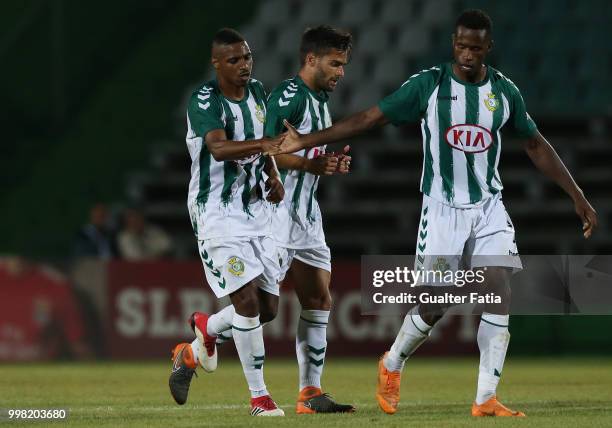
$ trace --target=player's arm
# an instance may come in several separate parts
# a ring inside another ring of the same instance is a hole
[[[284,137],[283,133],[275,138],[264,138],[256,140],[239,141],[227,140],[225,129],[215,129],[206,133],[205,139],[208,150],[216,161],[222,161],[237,160],[257,154],[277,154],[280,150],[280,145]]]
[[[265,188],[268,193],[266,199],[270,202],[274,203],[278,203],[282,201],[284,197],[284,187],[275,161],[273,156],[267,156],[266,161],[264,166],[264,170],[268,176],[265,184]]]
[[[537,130],[534,135],[526,140],[524,147],[531,160],[538,169],[558,185],[571,197],[574,202],[576,212],[583,222],[583,233],[585,238],[589,238],[597,224],[597,213],[588,201],[568,170],[554,149],[542,135]]]
[[[329,144],[359,135],[365,132],[389,123],[389,119],[385,116],[378,105],[350,116],[342,120],[330,127],[324,130],[304,135],[300,135],[291,125],[289,122],[285,121],[285,125],[289,131],[282,147],[282,153],[291,153],[306,148],[310,148]]]
[[[368,109],[347,117],[331,127],[324,130],[306,135],[299,135],[295,130],[288,127],[288,134],[282,145],[282,152],[286,153],[298,150],[302,148],[308,148],[332,143],[361,134],[372,129],[391,123],[396,126],[420,120],[427,107],[427,99],[435,86],[436,72],[427,71],[413,75],[395,91],[383,99],[376,105]]]
[[[303,171],[316,175],[332,175],[337,172],[339,166],[338,163],[338,157],[331,155],[322,155],[312,159],[291,154],[275,155],[276,162],[279,168],[283,169]]]
[[[239,141],[228,140],[225,130],[225,124],[223,120],[223,109],[220,102],[215,95],[205,92],[208,90],[201,90],[192,95],[188,104],[187,112],[190,125],[196,134],[204,139],[208,150],[216,161],[222,161],[237,160],[261,153],[266,154],[276,154],[284,135],[279,135],[274,138],[265,138],[257,140]]]

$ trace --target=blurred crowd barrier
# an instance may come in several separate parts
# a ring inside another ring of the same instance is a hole
[[[30,263],[20,259],[0,262],[0,361],[25,361],[59,359],[107,358],[116,359],[169,358],[172,347],[180,341],[192,341],[193,335],[186,321],[193,311],[213,312],[228,304],[228,299],[218,300],[207,286],[200,261],[165,261],[135,262],[80,259],[61,271],[46,264]],[[402,323],[402,318],[397,316],[361,316],[360,262],[335,262],[332,279],[332,292],[334,303],[328,334],[330,355],[359,356],[372,356],[383,352],[393,340]],[[266,349],[270,356],[292,356],[295,351],[295,335],[300,307],[290,284],[283,284],[278,317],[264,328]],[[455,322],[450,318],[437,328],[424,352],[428,354],[465,354],[475,351],[475,331],[478,317],[464,317]],[[234,354],[234,346],[230,343],[221,346],[220,352]]]
[[[32,262],[16,257],[0,259],[0,361],[80,360],[85,359],[156,359],[169,357],[171,349],[178,342],[191,341],[194,337],[186,321],[193,311],[213,312],[230,303],[228,299],[218,300],[208,288],[200,261],[172,261],[168,260],[133,262],[113,260],[80,259],[65,264]],[[362,296],[360,292],[360,261],[334,262],[331,288],[334,303],[328,331],[329,355],[361,357],[379,355],[390,346],[404,318],[390,313],[377,316],[362,315]],[[612,327],[612,317],[608,316],[511,316],[512,354],[606,353],[612,350],[612,344],[607,333]],[[430,340],[420,349],[419,355],[477,355],[476,334],[479,317],[454,315],[443,318],[432,332]],[[294,356],[295,334],[301,308],[289,283],[284,283],[282,289],[278,317],[264,327],[266,349],[269,356]],[[219,348],[222,355],[236,355],[233,343],[227,343]]]

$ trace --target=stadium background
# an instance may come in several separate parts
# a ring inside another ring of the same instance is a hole
[[[516,226],[518,247],[523,254],[612,254],[611,145],[612,104],[607,77],[612,73],[612,8],[607,0],[591,1],[347,0],[198,2],[153,0],[118,3],[32,0],[2,4],[0,46],[3,131],[0,161],[1,198],[0,249],[0,357],[1,361],[77,358],[166,358],[171,344],[190,335],[183,320],[194,309],[212,309],[216,303],[204,285],[185,204],[189,165],[185,142],[185,100],[198,83],[210,77],[209,48],[212,35],[221,26],[235,27],[244,33],[254,53],[254,75],[269,89],[298,70],[297,46],[304,27],[324,23],[351,30],[355,37],[353,59],[331,102],[335,119],[372,105],[420,69],[449,60],[451,26],[457,13],[465,7],[482,7],[493,17],[495,48],[489,61],[517,83],[539,128],[554,145],[597,210],[601,224],[592,240],[584,241],[570,199],[535,170],[517,142],[506,133],[501,165],[505,202]],[[363,254],[413,254],[421,199],[418,190],[421,164],[420,131],[416,125],[398,130],[390,126],[361,138],[369,142],[353,144],[354,171],[348,176],[323,179],[319,190],[327,237],[336,262],[333,280],[336,305],[328,355],[374,356],[390,344],[402,319],[359,316],[359,256]],[[75,258],[72,249],[74,238],[92,206],[102,201],[112,208],[115,224],[123,207],[138,206],[149,220],[170,232],[174,242],[173,254],[164,260],[139,263]],[[517,316],[512,318],[511,354],[598,354],[611,352],[612,317]],[[475,319],[468,318],[441,326],[431,342],[423,346],[423,354],[475,354]],[[269,355],[292,355],[296,305],[287,292],[279,319],[266,328]]]

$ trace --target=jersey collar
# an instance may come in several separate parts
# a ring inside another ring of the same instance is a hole
[[[231,103],[236,104],[240,104],[246,102],[249,97],[250,89],[248,83],[245,89],[245,93],[244,97],[240,100],[234,100],[225,96],[222,92],[218,84],[216,77],[209,82],[209,85],[213,86],[218,94],[225,100]],[[250,80],[249,83],[250,85]]]
[[[462,85],[467,86],[474,86],[478,87],[483,86],[489,81],[490,77],[491,71],[489,66],[485,64],[486,70],[486,74],[483,80],[477,83],[473,83],[462,80],[457,76],[455,74],[453,70],[453,61],[446,64],[448,72],[453,80]]]
[[[322,102],[326,102],[329,98],[329,96],[327,92],[323,91],[318,92],[318,93],[314,91],[307,85],[305,83],[301,78],[299,75],[296,75],[294,79],[297,83],[305,88],[317,101]]]

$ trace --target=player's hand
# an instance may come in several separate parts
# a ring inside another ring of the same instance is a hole
[[[350,165],[352,157],[348,155],[350,148],[349,144],[343,148],[342,152],[335,152],[331,154],[338,157],[338,165],[336,173],[341,174],[348,174],[350,171]]]
[[[580,195],[575,201],[575,210],[578,215],[581,219],[583,224],[583,235],[585,239],[589,238],[598,224],[597,219],[597,214],[595,210],[584,196]]]
[[[281,153],[281,145],[287,134],[283,133],[274,138],[266,138],[262,140],[262,153],[265,155],[276,155]]]
[[[339,162],[338,157],[331,153],[327,154],[322,154],[312,159],[308,160],[307,168],[306,168],[309,173],[316,175],[332,175],[336,173],[339,167]]]
[[[268,201],[274,203],[278,203],[282,201],[285,193],[284,188],[282,182],[278,176],[275,175],[268,178],[265,183],[265,189],[268,193],[266,199]]]
[[[298,151],[304,148],[301,141],[301,136],[293,126],[285,119],[283,122],[284,126],[287,128],[287,132],[284,134],[284,139],[280,147],[280,152],[277,154],[293,153]]]

